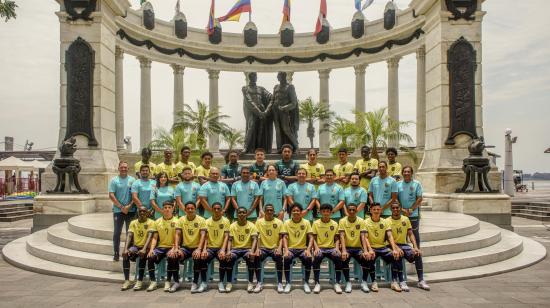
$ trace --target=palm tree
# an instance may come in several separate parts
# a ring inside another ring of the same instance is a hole
[[[184,106],[184,111],[177,113],[178,120],[174,124],[172,130],[185,130],[189,129],[196,132],[197,145],[200,151],[206,149],[207,136],[215,134],[222,134],[230,129],[228,125],[223,122],[229,118],[229,116],[219,113],[219,109],[210,110],[206,104],[198,100],[197,101],[197,110],[195,111],[190,105],[186,104]]]
[[[386,113],[387,108],[382,108],[369,112],[355,112],[359,123],[362,123],[357,128],[356,141],[356,145],[368,144],[371,148],[372,157],[379,159],[378,158],[378,150],[380,149],[385,150],[389,144],[401,145],[402,142],[411,143],[413,138],[407,134],[402,132],[404,128],[408,127],[413,122],[409,121],[392,121]],[[410,153],[412,153],[405,148],[401,148],[405,151]]]
[[[324,131],[328,129],[328,120],[333,116],[333,112],[329,110],[328,106],[320,104],[320,102],[316,103],[313,102],[311,97],[308,98],[299,102],[299,116],[301,122],[307,123],[307,136],[310,140],[311,149],[313,146],[313,141],[315,134],[315,129],[313,125],[316,120],[325,121],[324,127],[320,127],[320,132]]]
[[[358,130],[357,131],[357,126],[355,123],[340,117],[336,117],[336,119],[329,124],[329,130],[333,143],[337,145],[337,147],[344,147],[348,148],[350,145],[354,145],[355,143],[353,140],[357,134]]]
[[[18,6],[14,1],[6,0],[4,1],[0,0],[0,17],[5,18],[6,23],[9,19],[14,18],[14,20],[17,16],[15,10]]]
[[[244,134],[242,131],[230,128],[229,130],[223,133],[222,134],[222,139],[228,144],[229,150],[229,151],[233,150],[236,146],[242,146],[244,143]]]
[[[149,145],[152,149],[170,149],[174,151],[174,157],[179,161],[179,153],[181,152],[181,148],[185,145],[188,145],[191,149],[195,149],[197,146],[192,134],[186,134],[182,129],[178,129],[170,131],[164,128],[157,128],[154,132],[153,139]]]

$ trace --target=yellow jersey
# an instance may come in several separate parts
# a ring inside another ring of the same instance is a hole
[[[335,237],[338,233],[338,223],[331,219],[326,223],[319,219],[313,223],[312,230],[312,234],[316,235],[316,239],[317,243],[320,248],[335,248]]]
[[[206,231],[206,226],[204,218],[197,215],[192,221],[188,220],[187,216],[183,216],[179,218],[178,223],[178,227],[182,232],[183,241],[182,246],[189,248],[198,248],[200,241],[200,235],[201,231]]]
[[[364,219],[357,216],[355,222],[350,222],[348,217],[346,216],[339,221],[339,232],[345,232],[345,247],[356,248],[362,248],[361,234],[366,233],[366,228]]]
[[[194,173],[195,175],[196,165],[192,162],[184,163],[180,161],[176,165],[176,171],[177,175],[181,174],[182,173],[184,168],[186,167],[190,167],[193,175]]]
[[[382,218],[377,222],[375,222],[369,217],[365,222],[366,227],[367,231],[368,239],[372,248],[382,248],[387,246],[386,233],[389,229],[391,232],[391,227],[390,222]]]
[[[392,233],[392,235],[396,244],[407,244],[407,236],[408,230],[413,228],[412,227],[409,218],[405,216],[401,215],[400,219],[395,220],[391,217],[387,218],[386,220],[390,222]]]
[[[205,222],[208,234],[208,245],[207,243],[208,248],[221,248],[223,244],[224,237],[226,233],[229,233],[230,222],[227,218],[222,216],[218,221],[214,220],[213,217],[208,218]]]
[[[396,162],[393,164],[388,163],[388,165],[387,172],[389,176],[394,177],[392,176],[397,176],[401,177],[402,175],[402,165],[398,162]]]
[[[305,163],[301,165],[300,166],[300,167],[306,169],[307,173],[307,178],[311,178],[318,179],[325,174],[325,169],[323,165],[319,163],[318,163],[314,165],[310,165],[309,163]]]
[[[161,172],[165,172],[168,176],[168,178],[173,178],[177,176],[176,168],[176,164],[174,163],[168,164],[168,165],[163,162],[157,165],[154,173],[156,174],[154,175],[161,173]]]
[[[151,231],[157,232],[159,238],[157,246],[160,248],[172,248],[174,244],[175,240],[175,232],[178,225],[178,217],[173,217],[167,220],[161,217],[156,220],[154,224],[154,229]]]
[[[138,221],[140,220],[136,219],[130,223],[128,232],[134,233],[133,234],[133,242],[134,246],[141,247],[145,245],[147,237],[147,233],[152,231],[154,227],[153,228],[154,221],[151,219],[147,219],[144,223]]]
[[[378,170],[378,160],[374,158],[372,158],[368,160],[360,159],[355,163],[354,168],[355,169],[357,169],[359,173],[363,173],[370,169]],[[361,176],[360,185],[360,186],[367,190],[368,192],[369,185],[371,180],[366,178],[362,177]]]
[[[279,243],[279,238],[283,225],[282,221],[276,218],[270,221],[265,220],[265,218],[261,218],[256,221],[255,226],[258,231],[259,235],[259,243],[261,248],[274,249],[278,247]]]
[[[198,176],[209,177],[210,172],[211,168],[206,169],[206,168],[201,165],[200,166],[196,168],[194,173],[198,178]]]
[[[151,177],[156,171],[157,165],[150,161],[149,162],[147,165],[148,165],[150,169],[150,173]],[[140,169],[143,164],[144,163],[140,160],[134,164],[134,169],[136,173],[140,173]]]
[[[284,222],[283,227],[281,233],[288,235],[288,249],[307,249],[307,242],[308,234],[312,233],[311,225],[309,221],[305,219],[301,219],[301,222],[296,223],[291,219]]]
[[[343,164],[338,164],[333,167],[334,172],[336,177],[347,176],[351,175],[352,174],[354,169],[354,165],[352,163],[348,162],[346,164],[342,165]],[[337,182],[344,188],[349,186],[349,182],[348,184],[344,184],[341,182]]]
[[[248,249],[252,248],[252,239],[254,236],[258,237],[258,232],[253,222],[248,221],[244,226],[239,225],[238,221],[236,221],[230,225],[230,236],[232,239],[232,248],[241,249]]]

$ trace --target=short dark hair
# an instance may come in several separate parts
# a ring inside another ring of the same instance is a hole
[[[139,171],[141,172],[143,168],[144,169],[145,168],[150,169],[150,168],[148,164],[142,164],[140,167]]]
[[[124,164],[128,165],[128,163],[129,162],[123,160],[119,161],[119,165],[118,163],[119,168],[122,164]]]
[[[248,166],[242,166],[241,169],[241,173],[243,170],[247,170],[250,171],[250,167]]]
[[[239,153],[237,150],[230,150],[227,155],[228,155],[229,158],[229,155],[234,154],[236,154],[238,157]]]
[[[377,206],[381,207],[381,204],[377,202],[378,203],[375,203],[370,206],[371,208],[375,206]]]
[[[144,147],[143,149],[142,147],[141,154],[142,155],[146,154],[144,153],[151,154],[152,154],[152,150],[150,148],[146,147]]]
[[[268,205],[267,203],[264,207],[264,209],[268,207],[270,207],[274,209],[274,205],[270,203]]]
[[[350,174],[350,179],[352,176],[356,176],[360,177],[360,174],[358,172],[354,172]]]
[[[247,208],[243,206],[239,206],[237,210],[238,213],[241,209],[242,210],[248,211],[248,209]]]
[[[310,148],[307,152],[308,156],[312,151],[314,154],[317,154],[317,150],[313,148]]]
[[[187,170],[193,171],[193,170],[190,166],[186,166],[182,169],[182,173]]]
[[[196,209],[196,203],[192,201],[187,202],[185,203],[185,207],[187,207],[189,205],[193,205]]]
[[[396,148],[394,147],[388,147],[385,152],[387,156],[388,153],[395,153],[393,154],[398,155],[398,152]]]
[[[298,203],[294,203],[290,208],[290,212],[291,211],[295,208],[297,208],[301,211],[303,210],[303,206],[302,205]]]
[[[330,172],[333,174],[335,174],[334,170],[329,168],[329,169],[326,170],[325,173],[326,174]]]
[[[301,167],[297,169],[296,174],[300,171],[304,171],[306,174],[307,176],[307,170],[305,168]]]
[[[352,206],[357,208],[357,204],[353,203],[351,203],[346,206],[348,207]]]
[[[202,159],[206,156],[211,156],[209,157],[213,158],[213,154],[211,152],[207,151],[205,153],[204,151],[201,155],[201,159]]]
[[[347,155],[348,151],[347,148],[343,147],[340,147],[338,151],[338,153],[346,153]]]
[[[180,151],[181,154],[184,150],[188,150],[191,151],[190,147],[188,146],[183,146]]]
[[[370,153],[371,149],[369,146],[365,145],[361,147],[361,151],[369,151]]]
[[[382,160],[380,161],[379,161],[378,165],[383,164],[387,167],[387,165],[388,165],[386,161]]]
[[[323,203],[320,207],[320,211],[327,210],[331,210],[331,212],[333,208],[332,205],[325,203],[324,205]]]
[[[405,169],[410,169],[412,175],[414,172],[413,167],[409,165],[407,165],[402,168],[402,172],[401,172],[402,174]]]
[[[290,149],[292,153],[294,151],[293,147],[289,144],[283,144],[281,147],[281,151],[282,151],[286,148]]]
[[[218,205],[222,208],[223,208],[222,204],[219,202],[214,202],[211,206],[212,209],[214,206],[218,206]]]
[[[168,200],[163,202],[163,207],[168,205],[174,207],[174,205],[173,201]]]
[[[265,154],[265,152],[266,152],[264,148],[258,148],[255,150],[255,154],[259,152],[261,152]]]

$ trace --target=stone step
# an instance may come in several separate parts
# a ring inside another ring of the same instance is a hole
[[[28,214],[25,214],[13,216],[7,217],[0,217],[0,222],[11,222],[26,219],[30,219],[35,215],[32,213]]]
[[[113,255],[113,244],[112,239],[108,240],[83,236],[72,232],[68,228],[68,222],[57,224],[47,229],[47,238],[49,242],[58,246],[79,251],[95,253],[107,255]],[[123,249],[125,239],[121,239],[121,252]]]
[[[24,215],[30,214],[32,215],[34,213],[33,210],[14,210],[12,211],[0,212],[0,218],[6,217],[10,217]]]
[[[18,205],[14,205],[12,206],[0,208],[0,214],[2,213],[15,211],[22,210],[33,210],[33,208],[32,206]]]
[[[515,213],[519,213],[535,215],[542,216],[550,216],[550,210],[543,211],[539,210],[529,209],[520,209],[522,210],[515,211]]]
[[[10,202],[0,203],[0,210],[5,209],[9,209],[15,207],[28,207],[32,208],[33,207],[33,203],[28,201],[22,202],[12,201],[8,201]]]
[[[521,213],[512,213],[513,216],[518,217],[534,220],[541,221],[550,221],[550,217],[546,216],[537,215]]]
[[[490,246],[498,243],[501,239],[501,229],[491,224],[480,222],[480,228],[477,232],[460,237],[441,240],[424,242],[422,238],[421,249],[424,257],[430,256],[441,255],[474,250]]]
[[[527,205],[529,206],[525,206],[522,208],[512,209],[512,211],[530,210],[538,211],[546,213],[550,213],[550,208],[546,207],[536,206]]]

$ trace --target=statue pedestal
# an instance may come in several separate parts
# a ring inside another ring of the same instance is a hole
[[[74,216],[96,212],[96,199],[93,195],[85,194],[52,194],[46,195],[42,194],[34,198],[34,209],[35,213],[33,217],[33,224],[32,233],[46,228],[52,225],[63,222]]]

